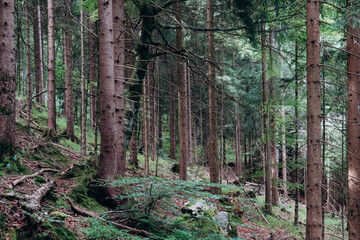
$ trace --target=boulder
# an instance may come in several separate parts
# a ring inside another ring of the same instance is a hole
[[[214,215],[216,210],[216,208],[212,205],[208,203],[204,200],[199,200],[192,204],[190,202],[186,202],[181,210],[183,214],[187,213],[195,217],[200,215],[204,215],[206,213],[213,213],[209,215]]]

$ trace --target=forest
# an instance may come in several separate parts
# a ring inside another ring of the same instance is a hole
[[[326,239],[360,240],[360,1],[356,0],[220,0],[0,0],[0,240],[143,239],[185,240],[246,239],[282,240],[297,239],[315,240]]]

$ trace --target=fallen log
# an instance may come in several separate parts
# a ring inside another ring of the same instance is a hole
[[[27,175],[25,175],[18,179],[12,182],[10,188],[12,189],[16,186],[25,181],[26,179],[35,177],[36,176],[44,173],[45,172],[59,172],[59,171],[55,169],[45,168],[33,174]]]
[[[67,200],[72,209],[76,212],[80,214],[85,216],[92,217],[96,218],[102,221],[110,223],[110,224],[122,229],[128,230],[131,233],[139,235],[146,237],[147,237],[153,234],[144,230],[136,229],[122,224],[110,221],[108,221],[105,219],[101,217],[96,213],[82,208],[76,205],[68,198]]]

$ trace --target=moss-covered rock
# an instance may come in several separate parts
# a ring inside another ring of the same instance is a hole
[[[60,222],[53,222],[45,221],[41,226],[41,228],[42,232],[38,234],[33,238],[36,240],[76,240],[76,239],[73,233],[69,230]]]

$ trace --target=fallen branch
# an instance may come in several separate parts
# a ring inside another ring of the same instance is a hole
[[[50,180],[44,184],[34,192],[30,195],[21,195],[15,192],[5,193],[0,193],[0,197],[11,198],[17,199],[20,200],[20,204],[25,208],[25,210],[32,212],[39,210],[41,207],[41,201],[44,196],[54,187],[55,183],[53,180]]]
[[[29,175],[22,176],[22,177],[16,180],[11,183],[11,187],[10,188],[12,189],[19,184],[25,181],[26,179],[35,177],[36,176],[44,173],[45,172],[59,172],[59,171],[55,169],[45,168],[33,174]]]
[[[77,206],[68,198],[67,200],[73,210],[78,213],[82,215],[83,215],[96,218],[102,221],[111,223],[111,225],[113,225],[119,228],[121,228],[127,230],[131,233],[136,234],[147,237],[151,235],[151,233],[144,230],[141,230],[130,227],[122,224],[110,221],[108,221],[105,219],[101,217],[96,213],[88,210],[86,210]]]

